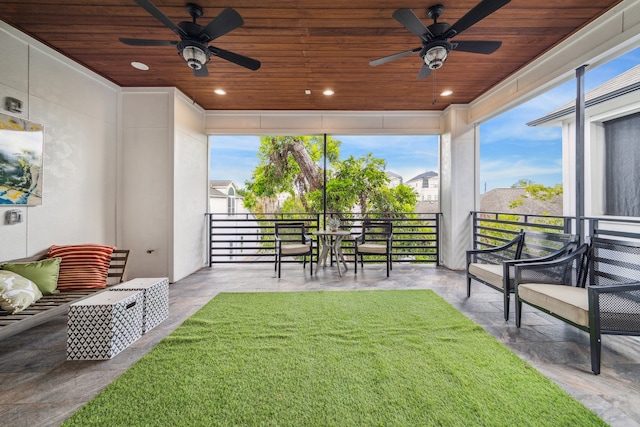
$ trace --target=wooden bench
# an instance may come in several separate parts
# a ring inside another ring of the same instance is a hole
[[[69,306],[73,303],[105,290],[106,289],[95,289],[75,290],[63,291],[56,294],[44,296],[24,310],[16,314],[11,314],[0,309],[0,340],[19,333],[46,322],[51,319],[59,315],[68,313]],[[129,254],[129,250],[117,249],[113,251],[108,273],[108,284],[116,284],[122,282]]]
[[[636,242],[592,237],[590,245],[583,244],[570,255],[548,262],[514,265],[514,272],[516,307],[516,326],[521,327],[522,303],[526,303],[579,329],[588,332],[590,336],[591,370],[596,375],[600,373],[601,355],[601,334],[631,335],[640,336],[640,243]]]
[[[503,293],[504,309],[504,319],[509,320],[510,296],[514,291],[513,280],[513,265],[517,263],[546,261],[558,258],[574,250],[577,246],[578,239],[576,235],[561,233],[549,233],[529,231],[521,231],[514,239],[503,245],[493,248],[475,249],[467,251],[466,256],[467,274],[467,297],[471,296],[471,281],[473,280],[488,286],[493,289]]]

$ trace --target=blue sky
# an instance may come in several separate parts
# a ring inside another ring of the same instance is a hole
[[[480,125],[480,173],[481,191],[499,187],[509,187],[521,179],[527,179],[549,186],[562,183],[562,144],[560,127],[528,127],[526,123],[544,116],[557,108],[575,100],[576,94],[576,82],[575,78],[517,107]],[[640,48],[593,69],[588,68],[585,77],[585,90],[589,91],[640,63]]]
[[[480,192],[500,187],[509,187],[521,179],[526,179],[549,186],[562,183],[562,156],[561,127],[527,127],[526,123],[541,117],[561,106],[574,100],[576,95],[575,78],[564,84],[480,125]],[[406,181],[427,170],[438,171],[438,140],[436,136],[415,135],[411,136],[360,136],[332,135],[342,141],[341,157],[345,158],[352,154],[356,157],[372,152],[375,157],[384,158],[387,162],[387,169],[401,175]],[[259,136],[211,136],[211,152],[210,179],[231,179],[243,188],[258,162],[256,155],[259,140]],[[587,69],[584,88],[588,91],[640,63],[640,48],[597,68]]]

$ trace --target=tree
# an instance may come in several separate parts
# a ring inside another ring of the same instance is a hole
[[[537,184],[528,179],[521,179],[510,187],[513,188],[522,188],[525,192],[521,197],[511,202],[509,206],[512,209],[523,205],[525,199],[530,198],[541,201],[547,201],[551,200],[555,197],[563,194],[563,188],[562,184],[557,184],[552,187],[547,187],[541,184]]]
[[[299,198],[304,208],[308,210],[309,206],[306,197],[307,193],[315,191],[322,187],[323,176],[317,163],[322,157],[323,151],[323,138],[316,136],[268,136],[259,138],[261,143],[257,154],[260,162],[252,174],[252,180],[245,183],[248,191],[256,197],[245,200],[245,207],[254,210],[261,205],[264,206],[270,204],[263,199],[275,199],[281,193],[287,193]],[[327,137],[327,157],[329,162],[336,161],[339,155],[338,149],[340,142],[329,137]]]
[[[306,212],[321,212],[323,208],[323,191],[324,171],[319,165],[323,152],[323,142],[322,137],[280,136],[278,137],[261,137],[261,143],[258,154],[260,161],[252,175],[252,180],[246,183],[248,193],[245,197],[245,206],[255,211],[269,212],[268,199],[275,199],[280,193],[289,193],[292,197],[282,209],[302,207]],[[339,162],[339,153],[340,141],[327,136],[327,160],[329,164],[326,186],[327,212],[338,214],[352,210],[357,205],[364,216],[369,210],[413,212],[417,197],[409,187],[401,186],[391,189],[387,187],[389,180],[385,171],[386,164],[383,159],[376,158],[370,153],[359,158],[352,156]]]

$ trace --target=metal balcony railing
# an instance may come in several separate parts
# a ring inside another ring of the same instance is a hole
[[[512,240],[521,230],[528,231],[534,231],[552,233],[571,233],[575,228],[575,217],[507,213],[472,211],[471,214],[472,220],[473,248],[478,249],[494,247],[502,245]]]
[[[303,213],[262,215],[258,217],[250,214],[207,213],[207,218],[209,241],[208,254],[209,266],[216,263],[274,263],[275,246],[274,241],[274,224],[280,222],[305,222],[310,232],[323,228],[324,217],[320,214],[309,214]],[[439,243],[440,213],[416,213],[399,215],[384,213],[369,213],[366,218],[381,219],[392,222],[394,233],[392,252],[393,262],[428,263],[438,265],[440,260],[439,251]],[[351,231],[352,237],[360,234],[364,219],[361,215],[350,213],[341,213],[341,229]],[[341,247],[348,259],[353,259],[353,239],[343,239]],[[313,257],[315,263],[318,255],[318,244]],[[375,257],[371,257],[364,262],[376,262]],[[293,258],[282,262],[297,262]]]

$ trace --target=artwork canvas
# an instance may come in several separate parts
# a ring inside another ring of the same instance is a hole
[[[19,118],[0,113],[0,205],[12,205],[29,206],[40,205],[42,201],[42,183],[43,161],[44,129],[43,125]]]

